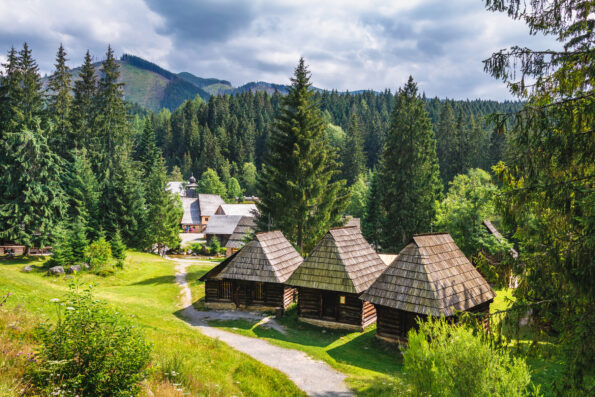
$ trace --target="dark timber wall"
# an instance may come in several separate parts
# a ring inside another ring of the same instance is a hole
[[[334,322],[364,327],[373,322],[376,318],[376,312],[374,307],[371,303],[362,301],[359,299],[357,294],[343,293],[302,287],[298,287],[298,316],[305,318]]]
[[[289,287],[282,284],[257,282],[237,280],[214,280],[210,279],[205,281],[205,303],[233,303],[239,308],[250,306],[252,307],[259,306],[286,309],[291,303],[295,301],[295,288]]]

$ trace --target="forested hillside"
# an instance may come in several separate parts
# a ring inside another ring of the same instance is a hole
[[[225,181],[230,176],[238,176],[244,164],[250,162],[260,169],[268,132],[282,97],[280,93],[269,94],[265,92],[246,91],[235,95],[212,96],[208,102],[198,98],[186,102],[173,113],[166,110],[151,115],[158,142],[170,169],[178,165],[184,177],[199,176],[209,168],[214,168]],[[492,113],[511,113],[521,108],[521,102],[500,102],[484,100],[457,101],[434,98],[423,98],[438,140],[437,150],[441,166],[446,172],[441,175],[445,183],[468,168],[481,168],[488,170],[501,159],[504,140],[490,125],[485,117]],[[365,168],[373,169],[377,164],[390,122],[390,115],[395,103],[395,95],[388,90],[381,93],[366,91],[355,94],[316,90],[314,100],[319,103],[328,124],[327,133],[332,144],[341,152],[340,160],[348,169],[354,158],[353,150],[363,150],[365,157]],[[362,137],[356,146],[347,144],[356,135]],[[356,131],[349,126],[354,115],[358,121]]]

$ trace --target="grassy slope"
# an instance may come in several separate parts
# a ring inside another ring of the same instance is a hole
[[[118,62],[120,66],[120,80],[126,83],[124,89],[126,100],[136,103],[148,109],[159,110],[166,87],[169,82],[166,78],[156,73],[133,66],[122,62]]]
[[[129,253],[124,270],[109,278],[103,278],[89,274],[81,274],[74,279],[85,284],[96,283],[95,292],[97,297],[108,301],[143,327],[149,340],[153,343],[154,353],[151,386],[159,396],[159,384],[166,380],[162,373],[174,371],[179,374],[171,380],[182,385],[184,390],[194,395],[224,396],[233,395],[254,395],[269,396],[302,394],[284,374],[265,366],[217,341],[206,337],[189,327],[176,316],[179,289],[175,283],[173,264],[153,255],[137,253]],[[4,315],[0,317],[0,330],[6,329],[10,312],[18,304],[39,321],[53,317],[55,309],[49,299],[63,296],[72,280],[61,277],[53,278],[37,272],[27,274],[20,272],[24,264],[24,260],[0,261],[0,297],[9,291],[13,294],[3,309]],[[10,373],[0,368],[0,391],[13,383]],[[0,343],[7,343],[4,334],[0,332]]]

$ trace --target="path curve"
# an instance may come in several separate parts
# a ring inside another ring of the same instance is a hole
[[[247,354],[266,365],[284,373],[302,390],[310,396],[319,397],[341,397],[354,396],[345,384],[345,375],[331,368],[328,364],[311,358],[303,352],[279,347],[271,344],[264,340],[240,335],[206,325],[202,314],[192,306],[192,295],[186,279],[186,268],[196,261],[179,260],[172,258],[176,263],[176,280],[181,289],[181,301],[184,308],[183,315],[191,325],[210,337],[219,339],[237,350]]]

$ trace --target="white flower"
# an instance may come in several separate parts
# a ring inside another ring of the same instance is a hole
[[[49,300],[51,301],[49,302],[55,303],[60,301],[60,299],[58,298],[54,298]]]

